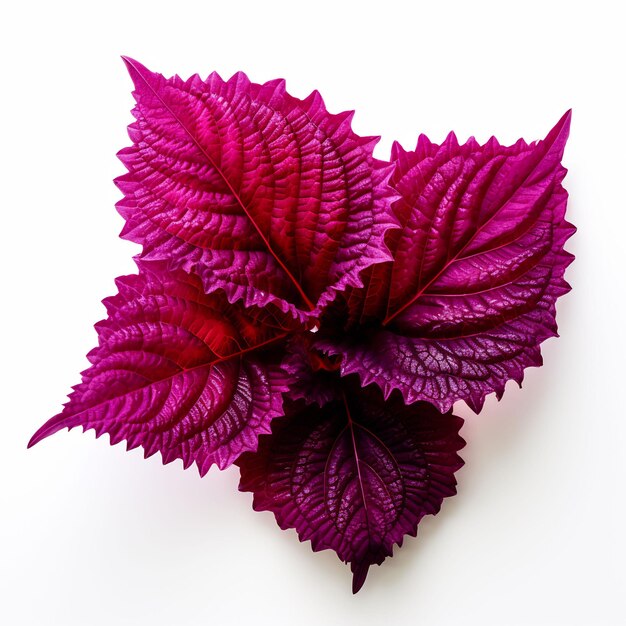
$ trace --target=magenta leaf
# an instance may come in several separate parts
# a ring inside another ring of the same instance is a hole
[[[389,206],[394,197],[388,183],[391,166],[373,158],[372,149],[379,138],[360,138],[351,129],[352,112],[330,115],[317,91],[302,101],[287,94],[283,80],[274,80],[262,85],[254,84],[241,71],[225,82],[214,72],[205,81],[196,75],[185,81],[176,76],[169,79],[151,72],[133,59],[124,59],[135,85],[135,122],[128,129],[134,144],[118,154],[130,172],[115,181],[126,196],[117,207],[127,222],[122,236],[143,245],[143,257],[169,261],[175,269],[182,268],[200,276],[207,294],[221,288],[232,302],[242,298],[244,304],[261,306],[271,302],[304,320],[308,312],[324,306],[348,286],[361,286],[359,274],[366,267],[391,258],[383,242],[386,230],[395,224]]]
[[[541,365],[540,342],[556,334],[555,300],[570,289],[562,275],[573,257],[562,248],[574,229],[564,218],[567,195],[561,184],[566,171],[560,164],[569,130],[569,111],[543,141],[528,146],[521,140],[511,147],[502,146],[493,138],[482,147],[472,139],[460,146],[452,133],[440,147],[421,135],[415,152],[406,152],[396,143],[392,156],[397,166],[392,181],[402,197],[393,207],[402,228],[390,232],[387,240],[395,261],[370,268],[364,275],[365,288],[350,288],[344,306],[348,334],[322,339],[316,344],[332,355],[341,355],[343,374],[358,373],[364,385],[376,382],[386,395],[399,388],[408,403],[426,399],[446,412],[456,400],[464,400],[478,412],[487,394],[494,391],[499,399],[508,380],[522,381],[525,367]]]
[[[243,455],[237,462],[241,469],[241,490],[254,492],[253,509],[273,511],[281,529],[295,528],[301,541],[310,540],[314,551],[333,549],[342,561],[351,563],[354,594],[363,586],[370,564],[381,564],[386,557],[392,555],[394,543],[401,546],[405,535],[416,536],[418,523],[424,515],[438,513],[443,499],[456,493],[455,472],[464,464],[457,453],[465,443],[458,433],[463,421],[449,413],[441,414],[427,402],[406,406],[398,393],[386,401],[374,386],[364,390],[352,385],[344,396],[320,408],[299,403],[290,404],[286,417],[274,420],[272,435],[261,437],[258,452]]]
[[[119,294],[104,300],[109,317],[96,325],[100,345],[87,355],[92,365],[83,374],[82,383],[75,387],[63,411],[44,424],[31,439],[29,446],[62,429],[80,426],[85,430],[93,428],[98,436],[108,432],[112,445],[126,439],[128,450],[142,445],[146,457],[160,451],[165,464],[181,458],[185,468],[195,462],[202,476],[215,464],[223,470],[243,452],[256,449],[259,434],[270,432],[270,421],[282,413],[282,392],[286,391],[286,376],[277,363],[275,354],[260,349],[280,341],[287,334],[271,311],[229,304],[223,294],[204,295],[198,280],[182,272],[168,273],[161,265],[141,263],[139,274],[116,279]]]

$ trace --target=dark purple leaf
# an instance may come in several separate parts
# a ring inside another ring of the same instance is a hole
[[[341,380],[336,374],[340,367],[341,358],[328,356],[314,348],[315,342],[311,333],[305,333],[291,337],[286,347],[286,353],[283,363],[283,368],[289,372],[289,390],[286,397],[292,400],[302,399],[308,404],[316,403],[320,407],[334,399],[341,396]]]
[[[273,435],[261,437],[257,453],[244,454],[237,462],[241,469],[241,490],[254,492],[254,510],[272,510],[281,529],[296,528],[301,541],[310,540],[314,551],[333,549],[344,562],[350,562],[353,575],[353,592],[357,592],[364,582],[370,565],[379,564],[392,553],[394,544],[402,545],[404,535],[416,536],[418,523],[424,515],[438,513],[444,497],[456,494],[455,472],[463,465],[457,453],[465,443],[458,434],[463,420],[450,414],[441,414],[427,402],[406,406],[398,393],[385,402],[377,388],[360,389],[354,384],[344,396],[320,408],[299,403],[290,403],[287,416],[273,421]]]

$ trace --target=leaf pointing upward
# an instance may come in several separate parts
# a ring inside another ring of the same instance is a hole
[[[135,123],[128,128],[134,144],[118,154],[130,172],[115,181],[126,196],[117,206],[127,223],[122,236],[144,245],[144,258],[169,260],[174,268],[183,268],[200,276],[207,293],[223,288],[231,302],[242,298],[245,304],[262,306],[270,302],[304,319],[306,312],[323,306],[349,285],[360,285],[359,273],[370,265],[390,258],[383,241],[385,231],[394,224],[389,206],[393,195],[387,183],[391,168],[371,155],[377,138],[356,136],[349,125],[353,113],[329,114],[317,91],[302,101],[287,94],[284,81],[276,80],[260,85],[252,83],[241,71],[225,82],[214,72],[205,82],[196,75],[185,82],[176,76],[168,80],[129,58],[124,59],[135,84]]]
[[[560,164],[569,131],[569,111],[543,141],[529,145],[521,140],[511,147],[501,146],[494,138],[481,147],[473,138],[461,146],[452,133],[440,147],[421,135],[415,151],[407,153],[396,143],[392,157],[397,166],[392,181],[402,196],[393,207],[401,227],[390,232],[387,240],[395,261],[369,268],[364,275],[365,288],[350,289],[347,295],[348,336],[319,342],[328,353],[342,355],[342,372],[359,374],[364,384],[377,383],[387,395],[398,388],[408,403],[426,399],[446,412],[456,400],[464,400],[478,412],[486,395],[494,390],[500,398],[507,380],[522,381],[525,367],[541,364],[540,342],[556,334],[555,299],[570,290],[562,275],[574,257],[562,248],[575,229],[564,219],[567,195],[561,184],[567,170]]]

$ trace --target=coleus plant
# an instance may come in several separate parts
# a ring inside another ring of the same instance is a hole
[[[561,160],[569,129],[569,111],[542,141],[502,146],[494,137],[482,146],[472,138],[461,145],[452,133],[439,146],[422,135],[411,152],[394,143],[390,163],[372,156],[378,138],[357,136],[351,128],[352,112],[330,115],[317,91],[302,101],[288,94],[282,79],[255,85],[241,71],[225,82],[219,75],[166,78],[125,57],[135,88],[134,122],[128,129],[133,144],[118,154],[129,172],[115,180],[125,197],[116,206],[126,222],[121,236],[142,245],[137,274],[116,279],[118,294],[104,300],[109,317],[96,325],[99,342],[65,408],[36,431],[29,446],[66,427],[108,433],[112,445],[126,439],[128,449],[142,446],[146,457],[160,451],[165,464],[177,459],[205,474],[214,463],[222,470],[235,463],[241,470],[240,490],[254,492],[254,509],[273,511],[280,528],[293,528],[317,550],[331,548],[352,568],[354,593],[360,589],[372,564],[380,564],[407,535],[415,535],[422,516],[439,512],[443,499],[456,493],[455,473],[461,466],[461,419],[450,413],[454,402],[463,400],[477,413],[490,392],[500,398],[509,379],[521,384],[525,367],[541,365],[540,342],[556,334],[555,300],[570,288],[562,275],[573,257],[563,247],[574,229],[564,218],[567,197]]]

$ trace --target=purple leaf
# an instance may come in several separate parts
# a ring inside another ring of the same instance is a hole
[[[198,280],[182,272],[168,272],[159,264],[141,262],[139,274],[117,279],[118,294],[104,300],[109,317],[96,325],[100,345],[87,355],[92,366],[84,372],[82,383],[76,386],[63,411],[44,424],[31,439],[29,446],[62,429],[80,426],[85,430],[93,428],[98,436],[108,432],[112,445],[126,439],[128,450],[142,445],[146,458],[160,450],[165,464],[180,458],[185,468],[195,463],[203,476],[214,462],[221,469],[227,467],[243,452],[256,449],[259,434],[270,432],[270,420],[282,414],[282,392],[287,390],[285,374],[276,363],[276,356],[259,349],[279,342],[288,333],[271,311],[229,304],[222,293],[205,295]]]
[[[237,462],[241,469],[241,490],[254,492],[254,510],[272,510],[281,529],[295,528],[301,541],[310,540],[314,551],[333,549],[344,562],[350,562],[353,575],[353,593],[357,592],[364,583],[370,564],[380,564],[392,553],[394,544],[401,546],[405,535],[416,536],[418,523],[424,515],[438,513],[444,497],[456,494],[455,472],[463,465],[457,453],[465,443],[458,434],[463,420],[450,414],[441,414],[427,402],[406,406],[398,393],[385,402],[377,388],[359,389],[356,384],[343,398],[327,404],[322,408],[290,402],[286,417],[275,420],[272,426],[273,435],[261,437],[258,452],[243,455]]]
[[[426,399],[446,412],[456,400],[464,400],[478,412],[487,394],[494,391],[499,399],[508,380],[522,381],[524,367],[541,365],[540,342],[556,334],[555,300],[570,289],[562,275],[573,257],[562,248],[574,229],[564,218],[567,193],[560,184],[566,172],[560,163],[569,130],[569,111],[543,141],[528,146],[521,140],[511,147],[501,146],[494,138],[481,147],[473,138],[461,147],[452,133],[440,147],[421,135],[415,152],[406,152],[396,143],[392,157],[397,166],[392,180],[402,197],[393,207],[402,228],[390,232],[387,240],[395,261],[377,265],[364,272],[364,289],[349,289],[344,305],[348,334],[323,339],[316,344],[330,355],[342,355],[342,373],[358,373],[364,385],[376,382],[386,395],[399,388],[408,403]]]
[[[316,403],[320,408],[327,403],[341,396],[341,380],[335,373],[339,371],[341,358],[337,357],[330,357],[314,348],[315,342],[310,332],[293,336],[286,346],[286,353],[282,364],[284,369],[289,372],[289,390],[286,397],[292,400],[302,399],[308,404]]]
[[[389,206],[395,197],[387,183],[391,168],[371,155],[378,138],[360,138],[351,129],[352,112],[330,115],[317,91],[302,101],[287,94],[283,79],[257,85],[240,72],[225,82],[215,72],[204,81],[196,75],[185,81],[176,76],[169,79],[151,72],[133,59],[124,59],[135,85],[135,122],[128,129],[134,144],[118,154],[130,172],[115,181],[126,196],[117,207],[127,222],[122,236],[143,245],[143,258],[163,260],[200,276],[207,293],[223,288],[231,302],[242,299],[245,305],[264,305],[271,302],[305,320],[309,311],[322,308],[348,286],[361,286],[359,274],[366,267],[390,258],[383,240],[386,229],[395,224]]]

